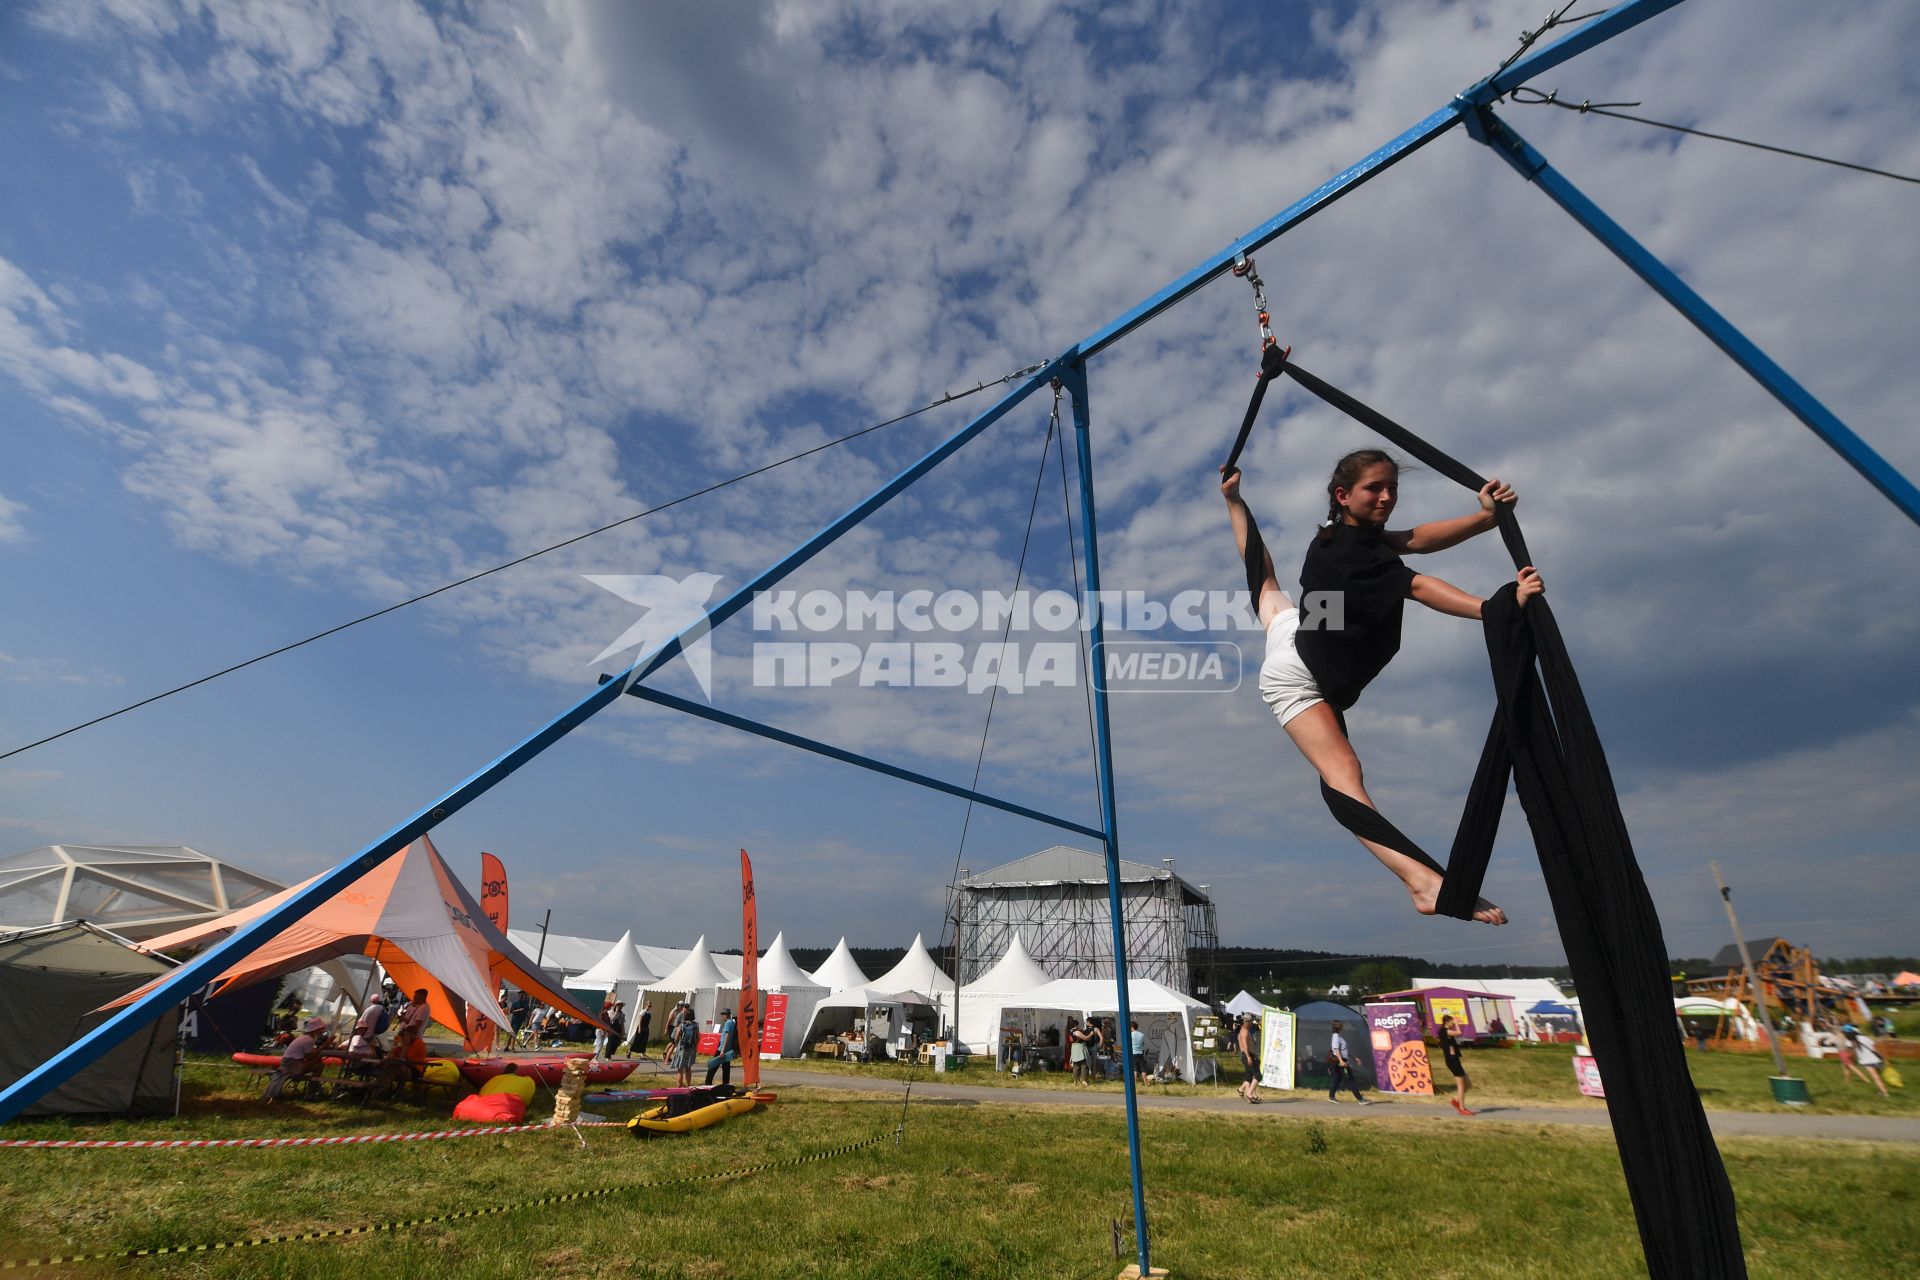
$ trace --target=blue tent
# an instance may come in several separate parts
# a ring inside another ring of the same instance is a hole
[[[1531,1015],[1547,1015],[1576,1016],[1576,1011],[1569,1006],[1551,1001],[1543,1000],[1538,1002],[1525,1011]]]

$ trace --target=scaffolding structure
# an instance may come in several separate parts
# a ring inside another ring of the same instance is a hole
[[[956,926],[956,965],[961,985],[974,981],[997,963],[1017,936],[1039,967],[1058,978],[1113,978],[1116,974],[1106,864],[1103,855],[1067,846],[1054,846],[993,869],[960,877],[947,891],[947,919]],[[1125,860],[1119,862],[1119,892],[1126,942],[1126,966],[1129,977],[1151,979],[1171,989],[1203,999],[1212,999],[1217,936],[1214,905],[1205,889],[1178,877],[1168,857],[1161,867]]]

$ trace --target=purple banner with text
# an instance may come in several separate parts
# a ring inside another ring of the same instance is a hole
[[[1378,1088],[1384,1091],[1432,1096],[1433,1092],[1432,1077],[1417,1006],[1410,1002],[1367,1004],[1364,1011],[1367,1020]]]

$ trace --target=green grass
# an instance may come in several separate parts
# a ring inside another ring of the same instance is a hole
[[[1522,1045],[1465,1052],[1465,1064],[1474,1082],[1470,1105],[1539,1105],[1604,1108],[1604,1101],[1579,1094],[1571,1067],[1571,1046]],[[1708,1110],[1788,1111],[1772,1101],[1767,1078],[1774,1072],[1770,1055],[1708,1050],[1703,1053],[1688,1046],[1685,1056],[1703,1104]],[[1916,1065],[1908,1089],[1896,1089],[1886,1100],[1865,1084],[1843,1082],[1838,1061],[1788,1058],[1788,1072],[1808,1081],[1812,1106],[1790,1109],[1800,1114],[1920,1115],[1920,1065]],[[917,1080],[1001,1087],[1013,1090],[1070,1090],[1076,1088],[1069,1073],[1047,1072],[1019,1076],[993,1070],[991,1060],[972,1058],[964,1069],[938,1076],[928,1068],[889,1063],[861,1065],[825,1060],[782,1061],[778,1068],[884,1081]],[[1228,1096],[1242,1079],[1237,1063],[1222,1063],[1221,1081],[1198,1085],[1144,1085],[1142,1096]],[[1452,1079],[1439,1067],[1433,1104],[1444,1107],[1452,1092]],[[1121,1083],[1111,1080],[1094,1087],[1119,1095]]]
[[[913,1103],[905,1140],[725,1183],[682,1184],[372,1237],[78,1267],[76,1273],[337,1279],[341,1274],[681,1278],[1113,1276],[1108,1223],[1131,1218],[1121,1116],[1023,1105],[1010,1093],[1007,1105]],[[1638,1241],[1611,1141],[1605,1132],[1435,1119],[1372,1126],[1362,1114],[1319,1122],[1268,1114],[1148,1113],[1142,1122],[1156,1261],[1180,1277],[1641,1275]],[[0,1152],[0,1253],[12,1258],[199,1242],[373,1222],[776,1162],[892,1130],[901,1115],[898,1098],[788,1088],[774,1106],[687,1138],[635,1142],[622,1130],[587,1130],[584,1151],[566,1131],[395,1146],[279,1150]],[[1920,1148],[1751,1138],[1724,1143],[1754,1276],[1854,1277],[1897,1273],[1920,1189]],[[196,1066],[183,1120],[8,1126],[7,1136],[260,1136],[441,1127],[444,1117],[403,1108],[371,1114],[302,1103],[264,1112],[245,1078]]]

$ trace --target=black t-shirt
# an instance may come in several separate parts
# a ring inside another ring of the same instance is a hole
[[[1377,528],[1340,524],[1332,527],[1325,542],[1317,530],[1301,570],[1303,624],[1296,638],[1297,651],[1328,702],[1342,712],[1352,706],[1368,683],[1382,670],[1400,648],[1403,606],[1415,574],[1384,542]],[[1329,607],[1323,625],[1313,627],[1309,596],[1317,592],[1339,592],[1344,601],[1343,615]],[[1345,624],[1337,631],[1328,625],[1337,615]]]

